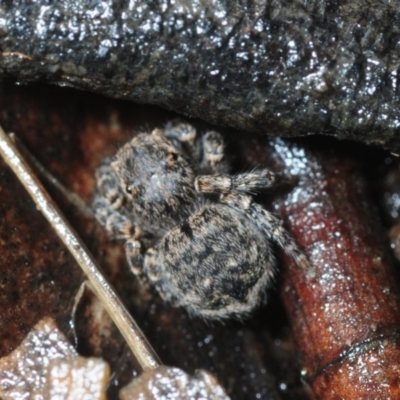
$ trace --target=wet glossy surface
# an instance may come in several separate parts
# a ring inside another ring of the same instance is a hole
[[[43,318],[28,334],[18,348],[9,355],[0,360],[0,393],[1,397],[8,400],[35,399],[40,400],[61,398],[59,399],[104,400],[110,372],[108,364],[99,358],[84,358],[79,356],[73,346],[68,341],[51,318]]]
[[[173,399],[180,400],[230,400],[223,389],[219,384],[214,377],[205,371],[199,370],[191,377],[183,371],[177,368],[170,368],[163,366],[153,370],[147,371],[127,387],[120,391],[120,396],[121,400],[136,400],[134,399],[147,400]]]
[[[281,291],[282,297],[286,305],[302,357],[303,373],[320,399],[351,399],[370,398],[379,399],[396,398],[400,395],[398,381],[400,366],[400,287],[385,232],[372,205],[366,181],[357,158],[362,149],[352,152],[343,145],[321,138],[318,143],[292,143],[279,140],[250,149],[244,153],[251,158],[264,155],[275,168],[295,177],[295,184],[289,187],[275,204],[276,209],[285,220],[286,224],[311,261],[311,268],[305,271],[288,259]]]
[[[103,93],[111,96],[160,105],[217,124],[270,134],[293,135],[334,131],[338,136],[399,148],[400,113],[399,109],[400,9],[397,2],[333,0],[325,1],[207,0],[100,1],[2,1],[0,5],[0,74],[12,75],[22,82],[41,79]]]

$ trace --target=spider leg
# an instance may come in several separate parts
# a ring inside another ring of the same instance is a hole
[[[115,210],[119,210],[123,206],[125,202],[125,198],[122,190],[118,184],[118,179],[116,175],[111,166],[111,160],[109,159],[99,167],[96,171],[96,186],[97,192],[105,198],[108,202],[111,208]]]
[[[164,136],[171,140],[176,147],[188,155],[190,160],[197,160],[200,165],[200,170],[204,173],[220,173],[227,172],[229,166],[226,160],[224,148],[224,141],[222,135],[215,131],[208,131],[200,138],[197,137],[196,129],[193,125],[178,118],[176,118],[166,124],[162,132]],[[157,134],[162,133],[157,130]]]
[[[198,192],[207,193],[226,194],[233,191],[245,193],[257,192],[266,188],[274,185],[280,176],[266,169],[262,170],[234,175],[211,175],[197,176],[195,182],[195,187]]]
[[[284,228],[280,219],[270,212],[265,209],[260,205],[254,202],[251,196],[235,192],[220,195],[220,201],[226,204],[247,216],[267,238],[279,245],[287,254],[293,258],[297,265],[305,268],[309,268],[309,262],[304,253],[300,250],[295,241]]]
[[[214,174],[227,172],[229,168],[225,154],[225,147],[223,138],[221,134],[215,131],[207,131],[202,138],[202,142],[203,154],[201,162],[201,170],[207,172]]]
[[[150,268],[146,268],[147,264],[155,264],[156,260],[155,254],[156,254],[155,250],[152,247],[146,250],[144,244],[136,238],[132,237],[125,242],[125,254],[132,273],[136,276],[142,286],[150,290],[149,282],[153,282],[158,280],[156,274],[151,275],[152,269]]]
[[[93,208],[96,218],[114,238],[127,238],[139,235],[139,230],[133,225],[128,216],[127,211],[124,211],[125,198],[121,188],[118,184],[118,179],[111,167],[109,161],[106,161],[96,172],[97,189],[93,204]]]
[[[160,274],[158,271],[158,265],[157,250],[152,247],[146,249],[142,242],[137,238],[133,237],[128,239],[125,243],[125,251],[127,259],[133,273],[141,278],[143,275],[143,269],[146,268],[146,276],[152,283],[157,282],[160,278]]]
[[[159,260],[157,248],[151,247],[146,249],[140,241],[132,238],[127,240],[125,244],[125,248],[126,256],[132,272],[135,274],[142,284],[149,288],[149,284],[156,287],[163,299],[170,302],[176,301],[176,298],[171,294],[169,289],[165,287],[166,285],[164,281],[165,278],[162,274],[162,267]]]
[[[164,136],[172,140],[176,140],[182,143],[189,143],[195,140],[197,133],[195,127],[189,123],[182,120],[177,117],[166,124],[164,128]]]
[[[186,153],[190,159],[197,160],[201,157],[201,148],[197,136],[197,132],[195,127],[186,121],[176,118],[166,124],[162,132],[165,137],[169,139],[173,142],[174,146],[184,153]]]
[[[131,269],[134,275],[141,276],[142,274],[144,257],[142,251],[142,245],[139,240],[133,238],[129,238],[125,243],[125,251],[128,262]]]

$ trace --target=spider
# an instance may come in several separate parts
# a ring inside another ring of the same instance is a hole
[[[305,258],[278,218],[255,202],[250,194],[271,186],[276,182],[276,175],[267,169],[234,175],[230,175],[221,134],[212,130],[199,137],[194,126],[181,120],[173,120],[160,129],[138,135],[120,149],[113,158],[105,160],[96,173],[97,188],[94,201],[94,210],[97,218],[113,237],[124,239],[127,259],[132,270],[141,280],[154,286],[164,300],[175,306],[183,306],[192,314],[208,318],[220,319],[232,317],[242,318],[251,313],[264,297],[265,288],[273,281],[275,270],[275,260],[270,241],[277,243],[299,264],[305,263]]]

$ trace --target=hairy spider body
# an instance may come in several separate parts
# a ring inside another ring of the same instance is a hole
[[[107,160],[97,171],[97,191],[94,203],[95,212],[98,219],[112,235],[126,240],[125,248],[128,261],[134,273],[154,286],[165,300],[176,306],[184,306],[190,313],[209,318],[243,317],[251,312],[264,296],[265,289],[272,280],[275,269],[275,261],[269,241],[275,241],[299,263],[304,264],[306,260],[277,218],[255,202],[248,193],[273,185],[276,176],[267,170],[229,176],[222,136],[213,130],[198,138],[194,127],[186,123],[174,120],[162,130],[156,129],[150,134],[140,134],[123,146],[111,160]]]
[[[221,318],[227,315],[240,315],[251,311],[260,300],[260,293],[273,275],[274,261],[269,243],[245,216],[225,205],[207,205],[195,212],[181,225],[174,228],[165,235],[157,246],[157,262],[150,265],[145,264],[145,274],[156,278],[154,282],[163,298],[172,303],[183,306],[193,313],[215,318]],[[184,265],[183,274],[180,270]]]

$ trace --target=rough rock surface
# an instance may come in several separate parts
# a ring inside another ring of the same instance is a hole
[[[400,148],[399,74],[400,44],[400,6],[397,1],[377,0],[366,2],[358,0],[291,1],[271,0],[178,0],[120,1],[106,0],[14,1],[0,0],[0,76],[13,76],[21,82],[44,80],[50,82],[102,93],[109,96],[160,105],[190,116],[194,116],[215,124],[268,134],[290,136],[313,133],[334,133],[337,137],[355,139],[393,149]]]

